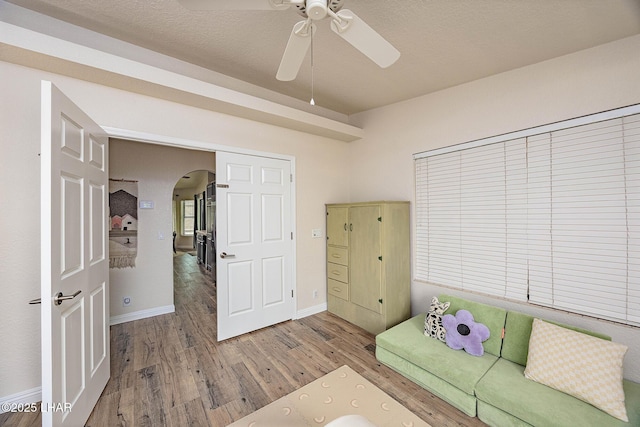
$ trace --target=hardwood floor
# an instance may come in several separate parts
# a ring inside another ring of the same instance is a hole
[[[405,378],[379,363],[375,357],[375,341],[373,335],[327,312],[283,323],[219,343],[216,342],[216,316],[215,283],[190,254],[174,257],[175,313],[111,326],[111,377],[86,426],[112,426],[143,427],[224,426],[287,394],[342,365],[348,365],[433,426],[484,426],[478,419],[469,417]],[[40,426],[40,418],[22,414],[1,414],[0,426]]]

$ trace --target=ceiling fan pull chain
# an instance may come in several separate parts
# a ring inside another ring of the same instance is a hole
[[[314,66],[313,57],[314,53],[313,48],[314,45],[313,40],[314,40],[313,33],[313,28],[314,24],[312,22],[311,27],[311,33],[310,54],[311,60],[310,58],[311,66],[311,96],[310,105],[315,105],[314,96]]]

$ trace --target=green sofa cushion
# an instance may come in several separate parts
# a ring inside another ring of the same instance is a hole
[[[519,364],[525,366],[527,361],[529,342],[532,329],[532,325],[534,317],[529,315],[513,311],[508,311],[506,317],[506,322],[504,332],[504,338],[502,348],[501,357],[508,360]],[[612,339],[609,336],[597,333],[580,328],[549,321],[549,322],[568,329],[583,333],[610,341]]]
[[[423,332],[425,313],[416,316],[376,336],[376,345],[406,360],[438,377],[468,394],[473,395],[476,384],[498,359],[495,355],[487,352],[480,357],[470,355],[462,350],[453,350],[444,343],[436,339],[425,336]]]
[[[465,299],[443,294],[438,297],[441,302],[451,302],[449,309],[444,313],[455,315],[458,310],[463,309],[468,310],[473,316],[475,321],[486,325],[490,331],[490,335],[489,339],[483,342],[484,351],[496,356],[500,356],[502,344],[502,336],[507,311],[501,308],[471,301]]]
[[[478,415],[476,411],[477,403],[476,396],[466,393],[442,379],[434,375],[422,368],[393,353],[388,351],[378,345],[376,348],[376,357],[381,362],[432,393],[460,410],[471,417]]]
[[[640,425],[640,407],[635,402],[640,401],[640,384],[635,383],[625,380],[624,385],[629,423],[622,422],[589,404],[571,396],[525,378],[524,373],[524,366],[501,358],[494,365],[478,383],[475,390],[477,399],[513,416],[517,419],[529,424],[539,426],[551,425],[556,426],[624,426],[628,427]],[[512,425],[519,425],[515,421]]]
[[[477,417],[483,422],[489,426],[496,427],[532,427],[531,424],[525,422],[509,414],[482,401],[478,400],[477,403]]]

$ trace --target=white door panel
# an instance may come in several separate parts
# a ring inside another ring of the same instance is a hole
[[[72,408],[76,406],[77,402],[85,388],[86,379],[84,366],[84,351],[85,347],[84,336],[84,308],[83,299],[76,302],[72,302],[68,308],[60,313],[61,317],[61,339],[64,356],[61,367],[61,402],[66,402],[70,403]]]
[[[291,168],[290,161],[263,157],[217,152],[217,235],[219,259],[217,265],[218,316],[218,341],[283,321],[292,319],[295,306],[293,298],[293,251],[291,215],[291,184],[289,179]]]
[[[227,269],[228,273],[228,282],[236,285],[228,288],[228,312],[230,317],[241,315],[253,311],[254,307],[254,295],[253,288],[254,278],[252,261],[242,261],[238,262],[230,262]]]
[[[270,258],[262,259],[263,287],[263,306],[268,307],[286,303],[286,297],[284,293],[285,289],[285,273],[284,269],[285,265],[285,261],[283,257],[274,257]]]
[[[85,424],[109,377],[110,365],[109,354],[107,233],[108,215],[107,209],[108,141],[102,129],[49,82],[42,82],[41,147],[41,290],[42,376],[42,426],[76,426]],[[54,303],[58,294],[71,297],[58,304]]]
[[[228,217],[233,219],[227,225],[228,246],[233,247],[243,245],[248,245],[253,243],[254,230],[253,215],[253,195],[249,193],[228,193],[226,199]]]
[[[91,315],[89,328],[91,327],[89,348],[91,353],[89,356],[91,377],[94,377],[99,369],[104,365],[105,359],[109,358],[108,345],[110,338],[109,333],[109,323],[108,325],[109,314],[106,309],[107,305],[107,286],[106,282],[102,282],[91,292],[89,303],[90,305],[89,310]]]
[[[284,217],[283,212],[283,196],[280,194],[263,194],[261,203],[262,205],[262,222],[261,226],[263,242],[284,242],[284,226],[283,221]]]

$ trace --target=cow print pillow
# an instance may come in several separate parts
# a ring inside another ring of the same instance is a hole
[[[424,330],[425,335],[439,340],[445,342],[446,331],[442,324],[442,317],[444,313],[450,306],[450,302],[440,302],[436,296],[433,296],[431,303],[430,308],[425,317]]]

